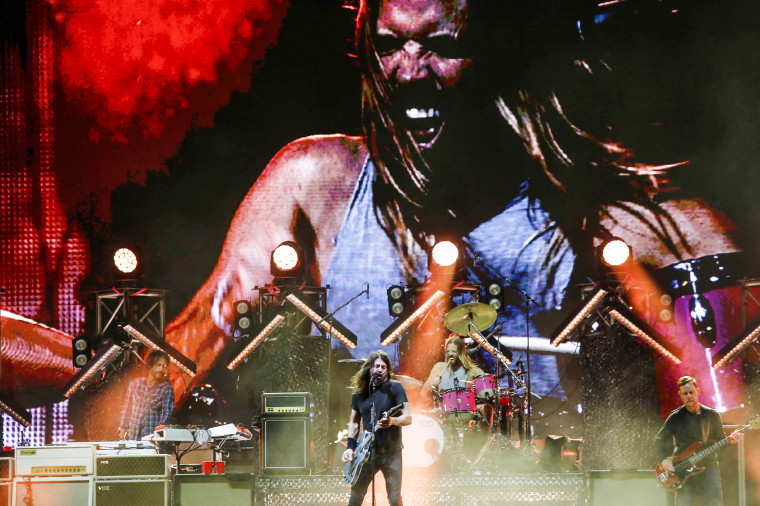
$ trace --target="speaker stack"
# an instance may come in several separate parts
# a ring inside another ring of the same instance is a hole
[[[260,451],[260,469],[265,473],[275,473],[308,474],[311,468],[311,457],[310,453],[311,441],[311,417],[310,394],[306,392],[288,392],[284,393],[262,393],[262,425]]]
[[[95,460],[94,506],[119,506],[130,504],[145,506],[168,506],[171,501],[171,483],[169,479],[167,455],[157,454],[149,455],[98,455]]]

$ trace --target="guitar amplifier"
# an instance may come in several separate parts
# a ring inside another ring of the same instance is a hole
[[[168,506],[170,502],[171,492],[170,480],[166,479],[156,480],[132,480],[116,480],[96,481],[94,488],[94,506],[121,506],[128,505],[151,506]]]
[[[134,455],[112,456],[96,456],[95,465],[95,470],[96,480],[107,480],[119,478],[123,479],[142,478],[164,478],[168,477],[168,455],[155,454],[153,455]]]
[[[15,449],[15,465],[16,476],[47,476],[70,475],[89,475],[93,473],[95,450],[95,446],[55,446],[33,447],[19,447]]]
[[[306,392],[265,393],[262,394],[262,416],[264,417],[273,415],[278,416],[307,416],[311,413],[310,398],[310,394]]]

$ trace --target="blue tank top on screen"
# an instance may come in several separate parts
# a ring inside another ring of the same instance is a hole
[[[338,235],[334,239],[335,251],[323,281],[332,288],[328,293],[328,311],[333,310],[361,291],[364,283],[369,283],[370,291],[368,298],[361,297],[337,312],[334,317],[358,336],[358,347],[351,352],[354,357],[363,357],[380,347],[380,335],[394,320],[389,314],[386,289],[392,284],[422,283],[428,275],[426,253],[419,247],[415,271],[408,276],[402,270],[402,261],[396,249],[381,227],[375,214],[372,191],[375,174],[374,164],[369,159],[364,165]],[[549,267],[541,268],[550,244],[552,224],[547,213],[536,204],[530,205],[524,187],[520,194],[499,214],[478,226],[463,239],[472,252],[528,293],[539,303],[539,307],[531,306],[531,316],[556,308],[561,304],[573,270],[575,255],[566,240],[561,243]],[[559,380],[554,356],[532,355],[531,360],[532,387],[536,393],[548,392]],[[498,321],[502,324],[501,335],[522,336],[526,333],[523,308],[506,306]],[[482,283],[499,280],[488,268],[478,268],[467,273],[471,281]],[[535,337],[537,333],[531,322],[530,335]],[[555,389],[553,396],[562,393]]]

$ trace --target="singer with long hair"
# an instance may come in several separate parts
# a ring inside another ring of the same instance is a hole
[[[361,426],[364,431],[374,431],[374,441],[371,451],[370,461],[362,467],[357,481],[352,487],[349,505],[358,505],[362,503],[369,485],[377,471],[382,471],[385,480],[388,499],[391,506],[403,504],[401,498],[402,464],[402,447],[401,426],[410,425],[412,421],[411,413],[405,389],[401,383],[392,379],[393,375],[390,358],[383,350],[376,350],[369,355],[358,372],[352,378],[353,394],[351,404],[352,408],[348,426],[348,446],[342,457],[343,462],[348,462],[354,459]],[[400,413],[388,416],[383,415],[394,407],[402,404]]]

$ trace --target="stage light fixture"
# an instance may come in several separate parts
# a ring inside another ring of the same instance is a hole
[[[64,396],[69,399],[80,387],[85,385],[90,380],[101,370],[118,357],[119,353],[129,347],[128,344],[119,339],[108,341],[94,357],[87,363],[80,370],[67,384],[64,388]]]
[[[598,286],[587,300],[583,301],[577,311],[569,316],[551,337],[551,345],[556,347],[570,335],[581,323],[602,301],[608,295],[607,291]]]
[[[403,286],[397,285],[393,285],[387,289],[387,295],[389,312],[391,316],[397,317],[405,311],[407,306],[407,295]]]
[[[397,338],[417,320],[421,317],[438,302],[445,296],[444,292],[440,290],[436,290],[430,297],[408,316],[402,314],[387,328],[382,332],[380,337],[382,346],[387,346],[394,342]]]
[[[655,298],[656,319],[664,323],[669,323],[673,321],[674,317],[674,308],[673,297],[668,294],[660,294]]]
[[[253,325],[252,306],[251,302],[247,300],[238,300],[233,303],[235,320],[235,328],[233,337],[238,338],[248,333]]]
[[[191,377],[196,376],[196,368],[195,363],[185,356],[175,348],[164,341],[154,332],[145,325],[133,320],[128,323],[124,324],[122,328],[126,334],[152,350],[158,350],[163,351],[168,355],[170,364],[175,366],[182,372]]]
[[[736,338],[727,344],[716,354],[712,357],[712,367],[716,370],[721,368],[729,362],[739,353],[747,347],[760,336],[760,317],[754,320],[739,333]]]
[[[644,322],[639,320],[630,310],[618,302],[614,307],[609,310],[609,315],[611,316],[625,327],[632,333],[641,339],[658,352],[676,364],[681,363],[681,352],[671,345],[665,338]]]
[[[129,248],[123,247],[115,251],[113,259],[115,268],[122,274],[131,274],[136,272],[138,267],[138,258],[136,252]]]
[[[16,422],[25,427],[31,426],[32,422],[32,415],[26,410],[16,405],[11,401],[0,397],[0,410],[10,416]]]
[[[233,370],[250,355],[259,344],[270,334],[285,320],[285,316],[278,313],[241,351],[227,366],[228,370]]]
[[[357,337],[331,315],[327,315],[327,313],[320,308],[311,306],[306,302],[302,292],[299,290],[293,290],[284,298],[305,314],[321,328],[326,332],[336,338],[344,345],[350,349],[356,348],[357,344]]]
[[[601,252],[601,260],[606,266],[613,267],[618,267],[630,262],[632,259],[632,251],[630,246],[626,242],[619,238],[612,238],[605,241],[600,248]]]
[[[91,348],[88,337],[81,336],[76,338],[72,339],[72,357],[73,365],[78,368],[83,367],[92,356]]]
[[[297,281],[302,278],[304,267],[304,253],[298,244],[292,241],[286,241],[277,246],[272,252],[270,263],[270,273],[279,281]]]
[[[449,267],[455,265],[460,255],[459,249],[455,243],[450,240],[440,240],[432,248],[430,257],[432,261],[431,267]]]
[[[498,312],[503,308],[504,302],[504,290],[502,285],[495,282],[491,282],[486,288],[487,295],[486,298],[487,303],[495,310]]]

